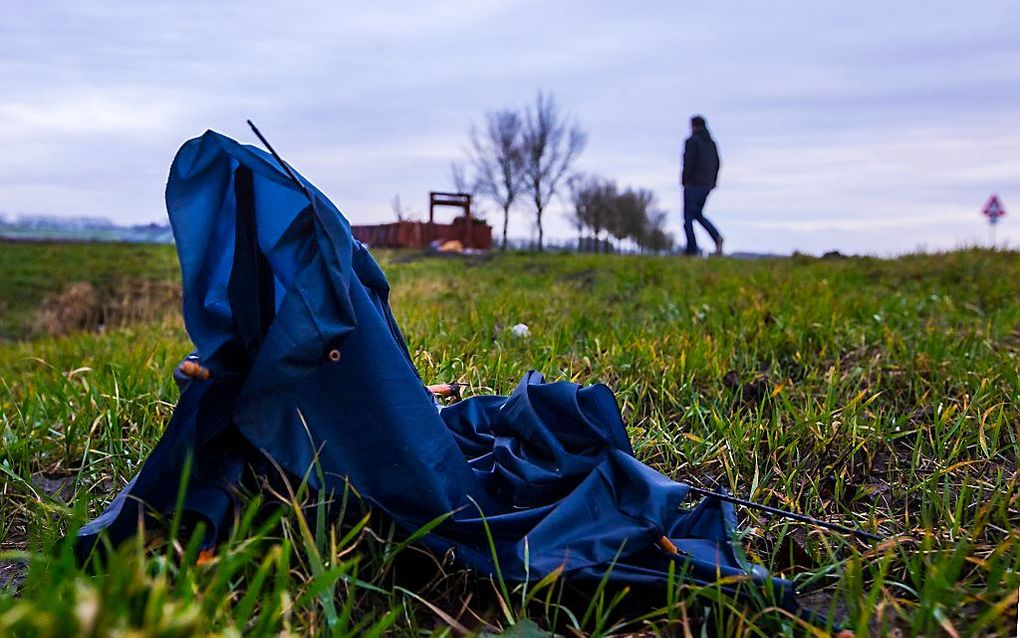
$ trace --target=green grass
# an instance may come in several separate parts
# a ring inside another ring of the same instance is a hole
[[[460,380],[471,394],[509,391],[527,369],[582,383],[605,382],[617,393],[639,458],[671,477],[704,485],[721,482],[739,496],[878,532],[892,540],[873,547],[802,525],[742,510],[746,553],[775,573],[795,579],[809,604],[844,620],[862,635],[1008,635],[1015,630],[1020,566],[1020,443],[1020,254],[963,251],[893,260],[685,260],[643,257],[510,254],[486,259],[413,259],[392,252],[379,256],[394,288],[392,304],[423,377],[430,382]],[[386,632],[408,634],[505,628],[514,620],[522,635],[538,626],[598,634],[639,630],[668,635],[700,635],[779,635],[798,631],[783,615],[722,598],[714,588],[672,590],[656,614],[637,620],[614,612],[611,591],[600,592],[578,607],[558,603],[564,590],[555,582],[508,590],[462,573],[439,557],[424,557],[385,524],[370,517],[359,525],[320,525],[299,485],[273,520],[252,519],[209,564],[193,566],[186,541],[127,546],[100,571],[79,571],[52,540],[87,511],[94,514],[135,471],[159,437],[177,397],[169,372],[190,347],[178,319],[126,323],[103,333],[54,338],[10,330],[25,340],[0,345],[0,544],[33,566],[18,594],[0,594],[0,634],[66,635],[92,626],[98,634],[134,628],[156,635]],[[14,271],[19,284],[1,283],[0,299],[24,319],[42,299],[32,281],[53,292],[77,277],[110,287],[127,272],[165,281],[177,277],[170,248],[22,245],[13,259],[3,245],[0,274]],[[530,338],[513,338],[509,326],[528,323]],[[134,259],[129,270],[107,262]]]
[[[100,302],[121,296],[125,284],[148,281],[175,282],[180,278],[174,246],[162,245],[103,243],[18,242],[0,241],[0,342],[37,333],[34,317],[37,309],[46,297],[58,294],[69,284],[84,281],[93,287]]]

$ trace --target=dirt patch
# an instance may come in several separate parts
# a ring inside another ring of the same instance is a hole
[[[32,475],[31,479],[34,486],[41,492],[62,502],[67,503],[73,500],[74,496],[75,477],[66,475],[39,472]]]
[[[832,250],[825,253],[819,258],[825,260],[838,260],[847,259],[849,256],[843,254],[837,250]]]
[[[742,407],[759,405],[762,401],[771,394],[772,383],[768,374],[764,372],[758,372],[751,375],[749,379],[743,381],[740,374],[735,370],[730,370],[722,378],[723,385],[730,390],[739,398],[739,402]]]
[[[154,320],[180,313],[181,293],[178,283],[143,279],[123,279],[103,288],[98,288],[89,282],[72,282],[57,293],[48,295],[42,301],[26,327],[28,332],[60,336],[79,331],[101,331],[107,327],[120,326],[130,322]]]
[[[4,590],[16,592],[20,587],[27,575],[28,569],[28,565],[22,561],[9,561],[5,560],[0,562],[0,591]]]
[[[121,325],[134,322],[156,320],[170,315],[175,316],[180,315],[182,304],[182,295],[180,285],[176,282],[145,279],[127,279],[119,282],[101,297],[103,318],[105,325]]]
[[[572,284],[579,290],[591,290],[596,284],[598,280],[598,271],[594,267],[576,272],[570,273],[564,276],[563,280]]]
[[[1007,350],[1014,352],[1020,352],[1020,326],[1016,326],[1012,330],[1002,341],[1003,344]],[[2,307],[0,307],[0,312],[2,312]]]
[[[101,312],[98,293],[91,284],[84,282],[76,282],[67,286],[58,293],[45,296],[35,315],[33,323],[29,328],[41,331],[51,335],[57,336],[99,325]]]
[[[0,560],[0,590],[13,593],[19,590],[28,573],[28,563],[22,560],[12,559]],[[8,531],[5,538],[0,543],[0,552],[17,551],[24,551],[28,545],[28,537],[27,526],[22,520],[16,520]]]

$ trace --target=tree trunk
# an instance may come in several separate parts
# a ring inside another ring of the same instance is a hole
[[[509,212],[509,206],[505,206],[503,210],[504,212],[504,221],[502,235],[502,241],[501,250],[506,252],[507,248],[507,235]]]
[[[538,238],[537,249],[540,253],[543,251],[543,237],[542,214],[542,209],[538,207],[537,212],[537,216]]]

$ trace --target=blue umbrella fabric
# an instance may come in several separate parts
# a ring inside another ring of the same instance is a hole
[[[177,486],[186,478],[183,509],[207,525],[210,545],[229,533],[238,486],[247,467],[309,478],[313,489],[341,493],[348,485],[409,533],[444,515],[449,517],[419,541],[436,552],[451,550],[461,563],[488,575],[497,572],[512,583],[538,579],[560,568],[565,580],[583,584],[608,576],[610,583],[664,591],[671,569],[691,583],[711,583],[734,577],[759,590],[766,589],[788,610],[797,610],[791,584],[743,561],[733,543],[737,520],[732,505],[710,496],[691,506],[689,486],[667,478],[635,459],[613,394],[606,386],[547,381],[530,371],[508,396],[476,396],[441,409],[418,375],[389,306],[387,279],[364,245],[354,239],[347,220],[317,188],[264,152],[211,131],[183,145],[171,168],[165,197],[182,269],[185,325],[210,378],[187,383],[164,435],[138,473],[100,516],[79,530],[78,547],[88,553],[103,532],[115,543],[137,533],[139,520],[166,517],[177,506]]]

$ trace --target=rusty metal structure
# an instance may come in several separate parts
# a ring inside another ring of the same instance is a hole
[[[355,238],[372,247],[395,248],[424,248],[435,243],[442,244],[453,241],[459,242],[463,248],[485,250],[490,249],[492,245],[492,229],[487,223],[471,218],[471,195],[464,193],[429,192],[429,217],[427,222],[413,221],[400,221],[391,223],[370,225],[355,225],[351,227]],[[435,211],[436,207],[454,207],[463,210],[462,214],[448,224],[435,223]]]

